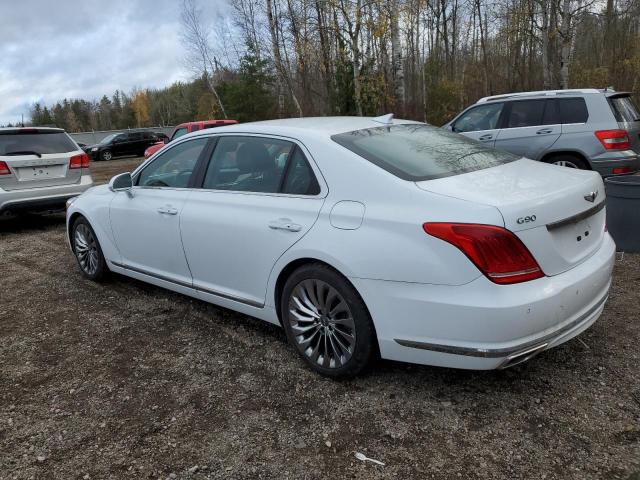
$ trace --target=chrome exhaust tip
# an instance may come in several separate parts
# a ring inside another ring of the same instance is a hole
[[[531,359],[541,352],[545,350],[549,344],[548,342],[533,346],[508,356],[498,368],[499,369],[506,369],[527,361]]]

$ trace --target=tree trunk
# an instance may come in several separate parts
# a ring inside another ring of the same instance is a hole
[[[399,15],[399,7],[398,0],[390,0],[389,4],[390,16],[391,39],[392,51],[392,68],[394,83],[395,106],[396,114],[400,117],[404,117],[405,113],[405,98],[404,75],[404,70],[400,38]]]
[[[571,5],[571,0],[563,0],[563,5],[561,25],[560,29],[561,41],[560,79],[560,84],[562,89],[569,89],[569,67],[572,41],[571,28],[571,13],[570,9]]]

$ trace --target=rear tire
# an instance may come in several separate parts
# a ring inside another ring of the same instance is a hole
[[[567,154],[560,154],[548,158],[545,162],[550,164],[572,168],[586,170],[590,169],[587,163],[582,159],[576,156]]]
[[[285,283],[280,301],[282,323],[289,341],[296,349],[301,358],[315,371],[323,375],[335,378],[355,376],[367,366],[376,350],[376,333],[368,311],[361,297],[348,280],[327,265],[316,263],[302,266],[293,272]]]
[[[73,224],[71,232],[71,242],[73,251],[81,271],[84,276],[89,279],[98,282],[102,281],[106,276],[108,272],[108,268],[99,243],[94,231],[88,221],[83,217],[79,217]]]
[[[108,161],[112,159],[113,158],[112,153],[110,150],[105,150],[100,153],[100,159],[104,161]]]

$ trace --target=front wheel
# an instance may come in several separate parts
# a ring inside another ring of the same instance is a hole
[[[113,158],[112,153],[112,152],[108,150],[105,150],[101,152],[100,157],[102,160],[107,161],[111,160]]]
[[[85,218],[81,217],[77,219],[72,228],[72,243],[73,251],[79,266],[84,276],[89,279],[95,281],[101,281],[105,276],[108,270],[106,266],[106,262],[99,243],[94,231]]]
[[[298,269],[286,281],[281,299],[282,322],[290,343],[295,346],[300,356],[312,369],[321,374],[332,377],[349,377],[358,374],[369,362],[375,350],[376,335],[371,318],[363,301],[349,281],[331,268],[322,264],[309,264]]]

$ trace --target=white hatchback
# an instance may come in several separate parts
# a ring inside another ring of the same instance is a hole
[[[467,369],[495,369],[514,365],[580,334],[600,316],[607,298],[616,248],[606,229],[604,187],[596,172],[564,169],[513,156],[436,127],[384,117],[376,118],[308,118],[243,124],[188,134],[150,158],[135,171],[114,177],[108,186],[94,187],[68,204],[67,221],[70,244],[84,275],[98,281],[110,270],[284,326],[289,341],[314,370],[330,376],[356,375],[376,353],[387,359]]]

